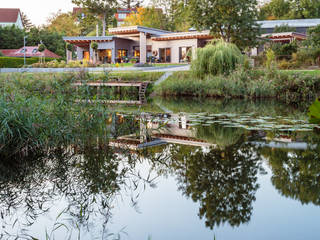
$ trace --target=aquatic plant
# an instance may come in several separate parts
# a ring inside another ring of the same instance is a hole
[[[316,124],[320,124],[320,102],[319,98],[310,106],[308,114],[309,116],[310,122]]]
[[[241,52],[236,45],[226,42],[222,40],[212,42],[203,48],[197,49],[196,58],[192,60],[191,64],[192,69],[197,77],[202,78],[209,74],[212,75],[218,75],[220,74],[227,75],[236,69],[237,65],[243,63],[244,58]]]

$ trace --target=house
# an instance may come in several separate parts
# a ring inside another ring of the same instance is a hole
[[[39,52],[38,50],[38,46],[26,46],[28,47],[23,47],[19,49],[0,49],[0,51],[4,56],[9,57],[22,57],[26,56],[27,58],[34,57],[41,57],[56,58],[60,58],[62,57],[54,53],[47,49],[46,48],[43,52]]]
[[[200,47],[204,47],[212,38],[208,31],[177,32],[173,32],[157,29],[140,26],[130,26],[126,27],[109,28],[109,32],[110,36],[88,37],[84,36],[76,37],[64,37],[65,41],[76,46],[77,50],[77,59],[80,60],[85,59],[89,60],[93,59],[93,51],[90,46],[92,42],[98,42],[98,61],[102,63],[114,63],[119,61],[124,58],[137,58],[140,63],[145,63],[149,57],[153,57],[164,63],[178,63],[186,61],[188,53],[191,52],[195,54],[196,49]]]
[[[24,27],[22,22],[22,18],[21,14],[20,9],[12,8],[0,8],[0,26],[2,26],[2,27],[15,25],[18,28],[23,29]]]
[[[262,33],[266,34],[269,33],[273,33],[275,27],[285,25],[290,27],[295,28],[295,32],[300,33],[306,34],[308,29],[312,27],[314,27],[320,24],[320,19],[295,19],[293,20],[272,20],[260,21],[256,22],[261,26]]]

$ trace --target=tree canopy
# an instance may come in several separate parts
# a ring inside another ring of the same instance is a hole
[[[316,0],[271,0],[270,2],[265,4],[260,8],[259,17],[262,20],[285,19],[295,19],[316,18],[320,18],[320,1]]]
[[[209,29],[211,33],[214,37],[221,38],[225,41],[235,43],[238,47],[243,48],[256,45],[257,37],[259,34],[259,27],[256,21],[258,17],[257,6],[257,0],[191,0],[191,19],[195,26],[198,30]]]
[[[105,36],[106,34],[106,29],[108,25],[108,24],[112,23],[113,17],[114,19],[114,14],[116,11],[117,4],[117,0],[72,0],[72,4],[73,3],[84,9],[89,13],[101,19],[103,24],[103,31],[102,35]]]
[[[77,24],[76,23],[76,16],[74,16],[71,12],[67,13],[62,13],[61,10],[49,17],[48,22],[47,29],[51,32],[57,32],[63,35],[70,36],[76,36],[80,35],[81,31],[81,27]]]
[[[162,12],[161,9],[158,9],[154,7],[144,8],[140,7],[142,8],[138,8],[136,13],[131,14],[125,19],[124,24],[126,26],[132,26],[139,25],[147,27],[162,29],[166,29],[166,20],[165,16]]]

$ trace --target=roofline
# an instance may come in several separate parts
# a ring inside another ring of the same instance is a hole
[[[104,40],[109,41],[114,39],[116,37],[112,36],[92,36],[94,37],[88,36],[70,36],[72,37],[66,36],[68,37],[63,37],[63,40],[66,41],[82,41],[80,40],[87,41],[99,41]]]
[[[151,34],[156,35],[160,35],[164,34],[171,33],[170,31],[166,31],[166,30],[152,28],[141,26],[135,25],[137,26],[128,26],[112,28],[109,29],[109,32],[115,34],[124,34],[137,33],[142,32]]]
[[[1,9],[14,10],[18,10],[18,14],[16,20],[14,22],[10,21],[11,22],[5,21],[0,22],[2,23],[16,23],[18,19],[18,16],[19,14],[22,22],[22,16],[20,8],[0,8]]]

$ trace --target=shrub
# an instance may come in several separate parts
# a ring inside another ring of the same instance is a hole
[[[41,52],[45,51],[46,48],[44,44],[40,44],[38,47],[38,51]]]
[[[19,68],[23,67],[24,63],[24,58],[6,57],[0,57],[0,68]],[[26,64],[29,65],[36,63],[39,61],[39,58],[26,58]],[[49,61],[51,61],[55,59],[53,58],[47,58],[44,60]]]
[[[269,70],[275,67],[276,59],[274,51],[271,48],[267,50],[266,55],[266,66],[268,70]]]
[[[68,51],[73,51],[73,45],[69,43],[67,43],[66,47]]]
[[[231,73],[231,72],[235,70],[237,65],[243,63],[243,57],[241,52],[236,45],[222,41],[224,40],[219,40],[207,45],[201,49],[197,49],[197,57],[192,62],[192,69],[198,77],[202,78],[206,75],[210,74],[211,75],[216,75],[223,74],[227,75]]]
[[[93,42],[91,43],[91,47],[95,52],[98,48],[98,43],[96,42]]]

